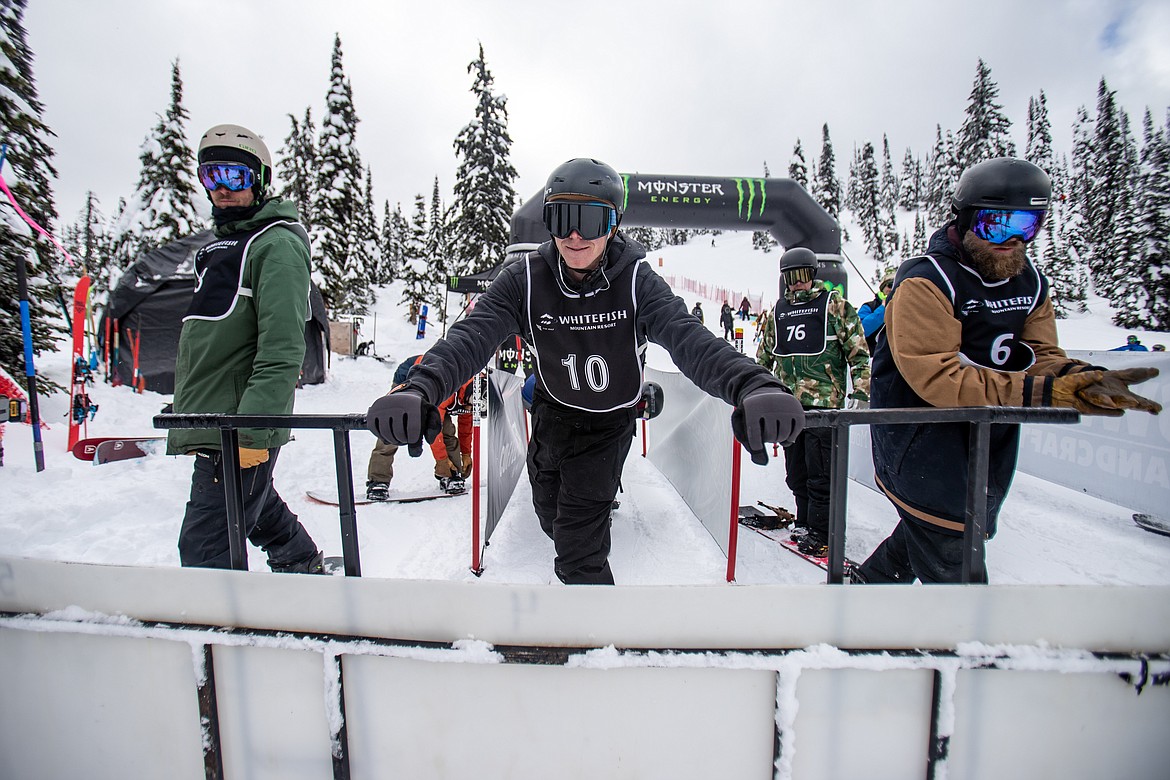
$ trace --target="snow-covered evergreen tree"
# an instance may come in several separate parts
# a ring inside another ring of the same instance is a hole
[[[958,133],[956,155],[961,170],[988,159],[1006,156],[1015,156],[1015,148],[1010,136],[1011,123],[1003,112],[1003,107],[995,101],[999,92],[998,85],[992,80],[990,67],[979,59],[975,78],[969,98],[964,121]]]
[[[93,191],[87,191],[85,203],[76,222],[65,229],[62,241],[69,252],[86,270],[91,279],[91,295],[96,311],[103,308],[111,287],[111,240],[107,233],[106,220],[100,210],[98,199]]]
[[[408,304],[412,312],[417,312],[423,304],[433,304],[434,281],[431,276],[426,255],[427,214],[424,196],[420,192],[415,198],[413,217],[403,238],[403,266],[399,279],[405,284],[399,303]]]
[[[1140,232],[1144,239],[1143,253],[1139,263],[1140,273],[1135,282],[1143,288],[1146,302],[1143,320],[1147,328],[1157,330],[1170,330],[1170,115],[1164,128],[1156,127],[1148,108],[1143,119],[1143,142],[1141,165],[1140,199],[1137,205]]]
[[[454,240],[461,250],[461,257],[471,263],[469,268],[459,269],[463,274],[487,270],[502,262],[510,234],[510,223],[517,197],[513,186],[518,174],[510,162],[511,139],[507,129],[506,97],[492,93],[493,78],[486,64],[482,43],[477,58],[469,64],[467,70],[475,75],[471,91],[476,97],[475,118],[461,130],[453,143],[459,161],[454,188],[457,215],[453,228]]]
[[[1085,107],[1080,105],[1077,110],[1073,126],[1073,138],[1068,175],[1064,176],[1063,203],[1060,210],[1063,218],[1058,227],[1062,234],[1058,243],[1066,250],[1070,259],[1076,266],[1088,267],[1093,255],[1091,229],[1089,223],[1092,211],[1091,196],[1095,165],[1095,158],[1092,122]]]
[[[1045,92],[1041,90],[1038,97],[1029,99],[1027,126],[1027,136],[1025,158],[1051,175],[1055,167],[1055,161]]]
[[[822,129],[822,147],[818,163],[815,169],[812,195],[817,201],[834,219],[839,221],[842,204],[842,186],[836,170],[835,156],[830,134],[829,127],[826,122]]]
[[[886,213],[892,215],[900,198],[900,182],[898,177],[894,175],[889,143],[887,135],[883,134],[883,159],[880,183],[880,195],[882,206]]]
[[[1147,238],[1143,231],[1141,203],[1143,199],[1141,189],[1144,181],[1139,150],[1129,128],[1128,115],[1119,109],[1120,131],[1122,142],[1122,155],[1120,170],[1122,185],[1116,204],[1116,224],[1114,230],[1115,254],[1108,267],[1110,297],[1115,307],[1113,322],[1121,327],[1148,328],[1147,311],[1149,307],[1148,290],[1143,282],[1147,270],[1144,266],[1147,244]]]
[[[924,207],[927,219],[932,229],[940,227],[950,219],[952,214],[951,198],[961,172],[960,166],[955,153],[955,144],[953,134],[948,130],[944,136],[940,125],[936,125],[936,141],[927,160],[923,193]]]
[[[276,166],[281,184],[280,196],[297,204],[301,224],[308,230],[312,231],[312,202],[316,183],[316,135],[310,107],[306,107],[303,119],[300,123],[294,115],[288,114],[291,130],[277,156]]]
[[[377,283],[384,284],[399,279],[403,272],[406,258],[405,251],[405,244],[409,229],[408,223],[402,213],[401,204],[397,204],[391,212],[388,200],[385,204],[381,236],[381,249],[382,265]]]
[[[856,205],[854,210],[855,218],[862,231],[868,253],[875,261],[878,267],[884,267],[896,248],[889,240],[889,223],[884,213],[881,202],[880,179],[873,144],[867,141],[863,146],[857,159],[855,191]]]
[[[57,175],[52,163],[54,153],[49,141],[55,134],[46,126],[33,75],[33,57],[22,22],[26,0],[0,0],[0,126],[8,152],[0,172],[23,210],[39,224],[52,232],[57,215],[51,186]],[[33,231],[20,218],[6,198],[0,196],[0,366],[24,385],[26,375],[16,264],[24,263],[28,285],[28,307],[34,357],[57,349],[57,341],[63,333],[57,302],[60,290],[56,268],[64,264],[57,249],[44,241],[34,239]],[[50,392],[61,388],[46,377],[38,377],[38,387]]]
[[[809,190],[809,181],[808,168],[801,142],[797,137],[788,169],[788,177],[793,180],[799,183],[804,189]]]
[[[337,309],[342,313],[352,315],[365,315],[375,298],[372,288],[381,263],[377,224],[373,209],[372,174],[367,167],[362,197],[358,204],[347,243],[349,247],[346,273],[343,279],[346,303]]]
[[[355,143],[356,129],[359,120],[353,103],[351,86],[344,72],[340,36],[335,36],[331,62],[330,88],[326,97],[326,110],[319,135],[316,156],[317,176],[311,210],[313,222],[312,237],[316,268],[321,278],[321,292],[331,311],[348,312],[355,308],[355,291],[348,286],[355,277],[351,262],[351,239],[354,235],[354,223],[361,218],[364,168]]]
[[[1098,89],[1097,114],[1093,132],[1091,171],[1085,200],[1086,232],[1090,249],[1089,266],[1097,292],[1111,296],[1120,295],[1120,291],[1110,289],[1109,282],[1123,248],[1120,244],[1132,172],[1132,158],[1127,156],[1127,134],[1124,129],[1127,120],[1116,102],[1115,94],[1101,78]]]
[[[196,157],[186,138],[186,123],[190,116],[182,104],[182,80],[178,60],[172,64],[171,100],[168,108],[139,148],[141,168],[136,189],[120,216],[119,233],[125,234],[120,246],[123,255],[116,260],[123,267],[143,252],[205,229],[207,222],[200,212],[209,213],[205,192],[196,179]]]
[[[908,211],[919,211],[922,207],[922,193],[924,174],[921,160],[914,155],[911,149],[907,147],[902,163],[898,189],[899,193],[897,205]]]
[[[428,264],[428,275],[433,283],[430,298],[437,301],[444,297],[445,286],[448,276],[457,274],[459,266],[458,259],[450,254],[453,248],[448,235],[448,210],[444,208],[440,193],[439,180],[437,175],[434,180],[428,215],[427,229],[424,244],[424,249]],[[441,321],[446,322],[446,313],[445,309],[439,313]]]

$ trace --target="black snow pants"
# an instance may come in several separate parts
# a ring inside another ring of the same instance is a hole
[[[535,510],[544,531],[553,541],[556,551],[554,569],[559,579],[566,584],[614,584],[608,561],[611,540],[610,527],[612,506],[635,429],[634,409],[622,409],[611,412],[595,413],[571,409],[538,399],[532,407],[532,433],[528,450],[527,463]]]
[[[222,454],[217,450],[199,450],[195,454],[191,491],[178,541],[181,566],[231,569]],[[269,451],[269,459],[264,463],[241,472],[244,503],[244,517],[249,541],[267,552],[269,567],[280,567],[305,562],[318,553],[315,543],[279,495],[272,483],[273,471],[279,451],[277,447]]]
[[[832,431],[828,428],[804,429],[798,436],[795,442],[784,450],[786,474],[786,483],[795,498],[797,520],[796,525],[805,527],[823,543],[827,542],[828,534],[831,475],[831,443]]]

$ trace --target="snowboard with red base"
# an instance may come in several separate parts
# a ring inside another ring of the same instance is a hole
[[[166,437],[90,437],[76,442],[71,450],[74,456],[80,460],[87,461],[94,461],[99,446],[106,443],[124,443],[122,447],[112,446],[106,449],[110,451],[128,449],[127,445],[133,445],[143,453],[132,457],[140,457],[147,454],[146,449],[152,447],[151,443],[164,441]]]
[[[828,557],[812,555],[801,551],[797,542],[792,540],[789,528],[795,521],[795,517],[785,509],[759,503],[773,510],[773,513],[765,513],[751,506],[740,506],[738,512],[739,524],[776,543],[787,550],[827,572],[829,568]],[[846,557],[843,564],[846,573],[858,567],[857,563]]]
[[[97,406],[92,403],[86,391],[87,386],[92,378],[89,362],[84,352],[84,342],[86,318],[90,286],[90,279],[87,275],[80,278],[75,289],[72,311],[72,353],[69,418],[68,449],[72,450],[82,436],[82,432],[87,422],[97,410]]]
[[[150,438],[126,439],[117,439],[101,442],[96,447],[93,462],[97,465],[145,457],[151,454],[155,454],[163,450],[165,439],[154,437]]]
[[[394,503],[412,503],[459,496],[464,495],[467,491],[452,493],[437,491],[391,491],[387,499],[378,501],[369,500],[362,496],[355,494],[354,505],[364,505]],[[336,492],[316,491],[306,491],[306,498],[316,503],[334,506],[340,506]]]

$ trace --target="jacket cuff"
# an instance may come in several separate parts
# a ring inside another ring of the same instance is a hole
[[[1052,390],[1055,377],[1049,376],[1042,377],[1027,375],[1024,379],[1023,392],[1023,407],[1052,406]]]

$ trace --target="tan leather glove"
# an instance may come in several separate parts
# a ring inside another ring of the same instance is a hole
[[[460,472],[455,467],[451,460],[448,458],[441,461],[436,461],[434,473],[435,477],[445,479],[449,478],[453,475],[456,475]]]
[[[253,468],[269,460],[269,451],[266,449],[258,449],[248,448],[241,446],[239,449],[239,459],[241,469],[248,469]]]
[[[472,453],[466,453],[462,455],[463,467],[461,471],[461,475],[465,480],[469,478],[472,472],[473,462]]]
[[[1097,407],[1120,410],[1132,409],[1157,414],[1162,410],[1162,404],[1134,393],[1129,389],[1129,385],[1143,382],[1158,376],[1160,370],[1150,367],[1136,367],[1128,369],[1104,371],[1100,381],[1082,388],[1077,395]]]

